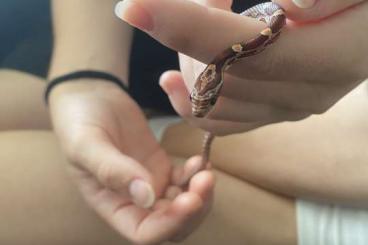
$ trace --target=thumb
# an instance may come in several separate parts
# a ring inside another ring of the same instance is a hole
[[[160,84],[161,88],[165,91],[169,98],[172,105],[178,114],[183,117],[187,117],[191,116],[191,107],[189,97],[189,93],[185,85],[182,75],[179,71],[168,71],[163,73],[160,79]]]
[[[365,0],[274,0],[272,1],[278,4],[284,8],[287,14],[288,18],[292,19],[296,21],[304,21],[302,22],[314,21],[328,17],[334,14],[338,13],[364,1]]]
[[[132,158],[125,155],[110,142],[106,140],[99,139],[94,142],[90,142],[84,146],[78,154],[77,163],[86,169],[97,179],[100,184],[109,189],[120,194],[124,198],[129,198],[138,206],[145,208],[151,207],[155,201],[155,193],[152,184],[152,179],[149,172],[138,162]]]

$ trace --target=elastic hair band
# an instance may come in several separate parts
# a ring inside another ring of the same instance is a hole
[[[64,75],[58,77],[50,81],[47,86],[44,95],[45,103],[48,104],[49,96],[53,88],[58,85],[64,82],[69,82],[80,79],[87,78],[96,79],[100,79],[111,82],[116,84],[123,90],[128,93],[128,89],[124,83],[117,77],[111,74],[105,72],[89,70],[81,70],[83,71],[78,71],[74,72]]]

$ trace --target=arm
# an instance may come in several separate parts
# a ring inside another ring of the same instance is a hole
[[[112,13],[116,0],[105,0],[105,1],[91,0],[81,1],[67,0],[61,1],[53,1],[54,31],[55,40],[53,58],[50,73],[51,78],[76,70],[87,69],[94,69],[109,72],[119,77],[126,82],[128,81],[129,56],[132,39],[132,29],[128,25],[119,23]]]
[[[221,9],[221,1],[207,1],[199,0],[191,1],[159,0],[155,1],[143,0],[124,0],[128,6],[120,11],[119,17],[129,23],[142,29],[163,44],[185,55],[181,57],[181,73],[171,72],[161,79],[161,85],[169,96],[171,102],[178,113],[196,126],[219,135],[243,132],[255,126],[266,125],[283,121],[295,121],[304,119],[311,115],[324,113],[344,96],[368,77],[367,70],[368,60],[366,55],[368,36],[366,32],[360,32],[367,20],[368,6],[367,1],[338,15],[327,19],[320,23],[313,23],[306,25],[298,25],[289,21],[281,37],[270,47],[263,52],[252,57],[241,59],[235,63],[226,71],[221,95],[212,111],[203,119],[196,118],[192,113],[189,96],[198,75],[203,69],[203,63],[208,64],[223,51],[234,44],[251,40],[264,28],[264,23],[257,20],[229,12],[229,8]],[[139,26],[144,19],[151,19],[155,25]],[[200,5],[206,3],[212,7]],[[169,11],[160,11],[163,7]],[[229,5],[232,1],[226,1]],[[191,18],[186,17],[190,14]]]
[[[368,118],[361,113],[368,110],[367,84],[365,83],[357,88],[332,109],[323,115],[311,117],[299,122],[275,124],[243,134],[219,138],[214,143],[211,160],[217,168],[245,180],[270,190],[290,196],[302,198],[308,198],[357,206],[368,207],[368,167],[367,163],[368,155],[366,148],[368,144]],[[167,132],[164,144],[170,153],[183,156],[190,155],[200,152],[201,146],[201,135],[199,131],[188,134],[188,126],[180,125]],[[174,144],[176,137],[181,137],[181,146]],[[175,137],[170,133],[175,131]]]
[[[171,181],[172,165],[170,159],[151,133],[144,116],[137,104],[123,91],[116,85],[108,82],[85,79],[57,85],[50,95],[50,110],[54,129],[69,160],[68,169],[88,204],[113,228],[124,237],[138,244],[154,244],[173,239],[177,236],[183,238],[191,233],[205,216],[212,198],[213,180],[212,173],[204,171],[193,177],[187,188],[182,188]],[[60,0],[54,1],[53,10],[55,18],[55,49],[50,74],[50,78],[81,69],[89,69],[100,70],[111,73],[127,81],[131,38],[131,30],[125,25],[119,25],[113,14],[114,1],[88,0]],[[172,185],[182,191],[169,200],[165,198],[165,191]]]

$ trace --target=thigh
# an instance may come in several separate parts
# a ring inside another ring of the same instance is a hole
[[[51,125],[46,106],[43,100],[43,92],[45,88],[45,81],[42,79],[35,76],[17,71],[9,70],[0,70],[0,131],[22,129],[47,129],[51,128]]]
[[[28,131],[12,131],[0,133],[0,177],[1,181],[0,190],[1,195],[0,202],[0,244],[28,245],[69,244],[76,245],[81,244],[101,245],[99,244],[121,245],[128,244],[96,216],[85,204],[74,185],[69,178],[66,169],[66,161],[59,148],[56,137],[50,131]]]
[[[0,244],[28,245],[57,244],[96,244],[123,245],[128,243],[122,239],[96,216],[93,211],[87,207],[65,171],[67,162],[61,152],[54,135],[47,131],[0,132],[0,178],[3,182],[0,186],[1,199],[0,206],[0,215],[5,222],[0,222]],[[294,201],[268,192],[244,182],[222,172],[217,172],[218,184],[215,191],[215,202],[211,213],[202,226],[183,244],[200,245],[243,244],[281,245],[296,244],[296,231]]]
[[[260,245],[297,245],[297,231],[295,205],[294,200],[266,191],[247,182],[234,177],[223,172],[215,170],[216,176],[216,180],[215,197],[212,209],[208,217],[199,229],[182,244],[187,245],[198,245],[202,244],[211,245],[217,245],[230,244],[239,245],[243,244]]]

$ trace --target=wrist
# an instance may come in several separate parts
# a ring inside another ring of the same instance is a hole
[[[86,81],[88,80],[92,82],[100,81],[109,82],[113,83],[117,85],[123,90],[127,92],[128,92],[128,89],[122,80],[118,78],[118,77],[106,72],[94,70],[80,70],[82,71],[77,71],[60,76],[53,79],[49,82],[46,88],[45,95],[45,100],[48,105],[50,93],[52,92],[55,87],[66,82],[77,82],[81,80]]]
[[[76,81],[66,82],[59,84],[52,89],[49,96],[49,100],[50,104],[55,102],[66,96],[83,95],[89,94],[91,95],[95,94],[96,96],[101,94],[126,96],[129,97],[127,93],[118,86],[118,85],[102,79],[93,79],[93,81],[87,77],[86,79],[79,79]]]

